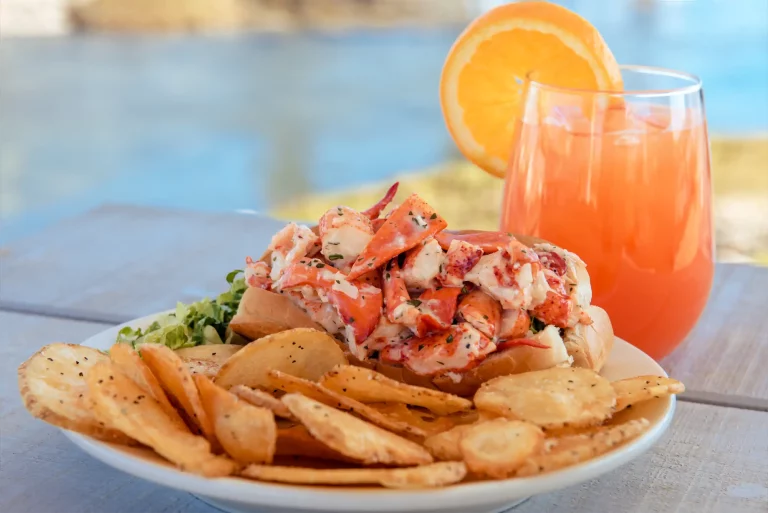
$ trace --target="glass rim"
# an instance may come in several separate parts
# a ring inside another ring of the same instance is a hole
[[[622,97],[626,96],[647,97],[661,97],[697,93],[702,90],[702,81],[697,75],[668,68],[642,65],[620,65],[619,68],[623,71],[630,71],[652,75],[671,77],[689,82],[679,87],[660,89],[617,90],[592,89],[576,88],[559,86],[539,81],[531,77],[536,71],[529,72],[524,79],[539,88],[566,93],[572,93],[600,95],[608,95]]]

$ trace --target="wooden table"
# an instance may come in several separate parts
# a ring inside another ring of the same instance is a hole
[[[215,510],[188,494],[163,488],[116,471],[85,455],[65,439],[59,431],[30,417],[21,405],[15,382],[17,365],[44,344],[54,341],[78,342],[112,324],[173,306],[177,300],[187,301],[220,292],[225,286],[224,277],[230,269],[241,268],[245,254],[259,255],[280,223],[263,217],[164,210],[114,205],[103,207],[64,222],[43,233],[0,251],[0,513],[136,512],[211,512]],[[639,513],[706,512],[768,512],[768,300],[768,269],[741,265],[718,265],[711,299],[693,334],[661,365],[688,385],[671,428],[653,450],[610,475],[555,493],[535,497],[514,511],[522,513],[553,512],[635,512]]]

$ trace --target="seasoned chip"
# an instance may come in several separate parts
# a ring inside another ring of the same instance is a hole
[[[277,430],[277,444],[275,456],[300,456],[310,458],[325,460],[341,461],[355,464],[356,460],[347,457],[323,444],[313,437],[305,427],[301,425],[297,425]]]
[[[417,467],[394,469],[367,469],[363,468],[347,469],[318,469],[312,468],[251,465],[247,467],[240,474],[244,476],[265,481],[273,481],[287,483],[323,485],[351,485],[376,484],[390,488],[426,488],[443,486],[459,482],[466,476],[466,468],[464,464],[459,462],[442,462]]]
[[[275,452],[276,440],[276,426],[273,413],[267,409],[255,406],[241,400],[236,396],[212,383],[210,379],[201,375],[195,375],[194,380],[200,393],[201,400],[206,413],[213,423],[216,437],[226,452],[236,461],[242,464],[259,463],[271,463]]]
[[[500,479],[506,478],[512,475],[516,469],[522,465],[529,456],[540,450],[544,436],[542,430],[535,425],[525,422],[499,418],[493,420],[476,424],[468,427],[461,438],[459,444],[460,451],[469,470],[474,473]]]
[[[142,344],[140,348],[141,355],[152,372],[173,401],[183,409],[187,418],[213,445],[214,450],[218,450],[218,443],[216,439],[213,424],[204,410],[199,393],[192,379],[192,375],[182,360],[168,346],[157,344]]]
[[[613,382],[611,384],[617,395],[616,411],[620,411],[632,405],[655,398],[675,394],[683,393],[685,390],[683,383],[674,379],[664,377],[650,376],[640,376]]]
[[[423,407],[439,414],[448,414],[471,409],[472,404],[470,400],[435,390],[409,385],[396,381],[370,369],[354,366],[340,366],[327,373],[320,382],[326,387],[365,403],[380,402],[398,402]]]
[[[547,439],[544,445],[545,449],[542,453],[529,457],[523,465],[516,471],[517,476],[527,476],[539,474],[556,470],[585,461],[605,453],[622,443],[637,437],[648,429],[650,425],[648,419],[640,418],[623,424],[606,426],[598,429],[588,434],[571,435],[560,438]]]
[[[556,368],[499,377],[493,379],[483,384],[474,397],[476,408],[509,418],[530,422],[544,428],[593,425],[598,424],[610,417],[616,404],[616,394],[607,380],[591,370],[580,368]]]
[[[370,403],[368,406],[383,414],[388,418],[395,421],[406,423],[414,428],[422,431],[427,436],[433,435],[450,429],[455,425],[461,423],[461,419],[452,420],[450,417],[437,415],[424,409],[409,408],[408,406],[402,403]]]
[[[241,384],[254,388],[267,386],[267,373],[271,368],[315,382],[325,373],[337,365],[348,363],[338,343],[327,333],[308,328],[297,328],[291,330],[275,333],[252,342],[236,353],[222,366],[215,379],[216,383],[226,389]]]
[[[336,410],[317,401],[296,393],[288,393],[281,399],[291,411],[309,431],[313,437],[329,447],[347,456],[368,464],[378,463],[403,466],[423,464],[433,462],[432,457],[422,446],[359,419],[347,413]]]
[[[276,416],[288,420],[297,421],[297,419],[292,415],[288,409],[280,400],[266,392],[257,389],[253,389],[244,385],[237,385],[228,390],[252,405],[269,409]]]
[[[110,360],[127,376],[132,379],[135,383],[151,397],[157,401],[169,417],[180,425],[185,427],[184,422],[177,411],[169,401],[162,387],[150,369],[135,350],[129,344],[123,343],[116,343],[110,348],[109,355]]]
[[[230,344],[210,344],[178,349],[174,352],[186,363],[192,374],[201,374],[212,378],[216,376],[221,367],[229,358],[243,347],[242,345]]]
[[[348,397],[328,389],[317,383],[292,376],[272,369],[268,374],[269,386],[290,393],[299,393],[337,409],[348,411],[385,429],[402,434],[420,438],[424,438],[427,434],[424,430],[405,422],[385,416],[375,409]]]
[[[460,441],[464,434],[473,426],[468,424],[466,425],[459,425],[451,429],[429,437],[424,441],[424,445],[429,451],[435,459],[443,461],[463,461],[463,456],[460,449]]]
[[[107,360],[97,363],[87,374],[88,388],[94,403],[94,409],[97,415],[111,425],[153,449],[160,455],[179,466],[180,469],[211,477],[228,475],[235,471],[236,465],[232,460],[212,454],[209,442],[203,438],[192,434],[186,429],[181,427],[168,416],[158,402],[147,394],[132,380],[121,372],[117,366]]]
[[[132,442],[130,438],[121,432],[107,426],[95,416],[90,404],[85,374],[96,363],[109,360],[108,356],[97,350],[83,346],[61,343],[55,343],[43,347],[18,367],[18,386],[26,408],[34,416],[56,426],[107,441],[128,444]]]

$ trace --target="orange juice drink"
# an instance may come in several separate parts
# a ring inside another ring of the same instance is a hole
[[[713,250],[708,149],[705,123],[694,111],[687,114],[685,124],[677,128],[666,126],[672,117],[669,108],[656,107],[650,116],[633,116],[629,109],[611,109],[603,122],[577,123],[558,122],[552,118],[520,121],[516,131],[518,137],[510,160],[501,219],[502,229],[542,237],[576,253],[587,263],[593,290],[593,303],[607,310],[617,334],[640,347],[654,358],[661,358],[672,350],[690,331],[704,308],[713,277]]]

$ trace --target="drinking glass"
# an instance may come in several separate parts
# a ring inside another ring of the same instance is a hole
[[[605,309],[611,317],[616,335],[639,347],[655,359],[661,359],[682,342],[698,320],[709,295],[714,270],[709,149],[701,82],[697,77],[677,71],[641,66],[623,66],[624,91],[620,92],[567,89],[540,83],[532,75],[523,80],[524,99],[507,172],[501,218],[501,230],[540,237],[576,253],[586,262],[593,289],[593,303]]]

